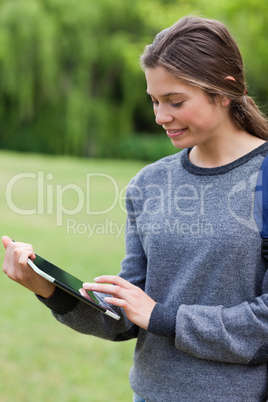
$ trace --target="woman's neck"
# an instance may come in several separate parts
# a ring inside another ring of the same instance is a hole
[[[265,141],[248,133],[243,131],[239,131],[238,133],[230,138],[225,138],[222,140],[215,141],[209,144],[202,144],[194,146],[189,155],[189,159],[194,165],[205,168],[210,168],[222,166],[232,162],[236,160],[250,152],[264,143]]]

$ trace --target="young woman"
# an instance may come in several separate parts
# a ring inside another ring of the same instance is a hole
[[[188,16],[157,35],[153,43],[146,48],[141,60],[147,82],[147,91],[152,100],[156,121],[163,128],[175,147],[183,150],[175,155],[165,158],[142,169],[128,186],[126,202],[128,213],[126,231],[126,253],[119,276],[103,276],[95,279],[95,283],[85,283],[83,288],[110,294],[106,299],[122,315],[120,321],[116,321],[98,312],[47,282],[27,267],[27,257],[34,259],[32,246],[13,242],[7,237],[2,238],[6,249],[3,270],[12,279],[33,290],[58,320],[78,331],[115,341],[138,337],[130,379],[135,401],[169,402],[186,401],[253,402],[266,400],[268,387],[267,378],[268,324],[268,280],[266,263],[261,256],[261,239],[252,214],[253,199],[257,176],[262,162],[268,151],[268,128],[266,120],[247,93],[241,56],[236,44],[224,25],[217,21]]]

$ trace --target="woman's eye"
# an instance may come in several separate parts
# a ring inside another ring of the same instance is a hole
[[[184,102],[180,102],[176,103],[171,103],[171,106],[175,108],[181,107]]]

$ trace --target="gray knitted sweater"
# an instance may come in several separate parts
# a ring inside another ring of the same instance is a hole
[[[267,390],[268,328],[268,279],[265,262],[261,256],[261,239],[253,217],[254,190],[258,173],[263,159],[268,154],[268,142],[233,163],[217,168],[200,168],[191,164],[187,156],[187,149],[143,168],[128,186],[126,203],[128,213],[126,229],[126,255],[122,263],[121,276],[141,288],[157,302],[151,317],[148,332],[132,324],[120,309],[121,320],[115,321],[58,289],[50,299],[43,300],[59,321],[80,332],[116,341],[137,337],[133,366],[130,372],[130,383],[135,392],[148,401],[157,402],[197,401],[212,402],[264,401]]]

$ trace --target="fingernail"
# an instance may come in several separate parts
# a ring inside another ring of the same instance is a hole
[[[112,301],[112,297],[106,297],[104,298],[105,302],[110,303]]]
[[[83,283],[83,288],[87,289],[88,290],[95,290],[97,286],[96,284],[92,283]]]

